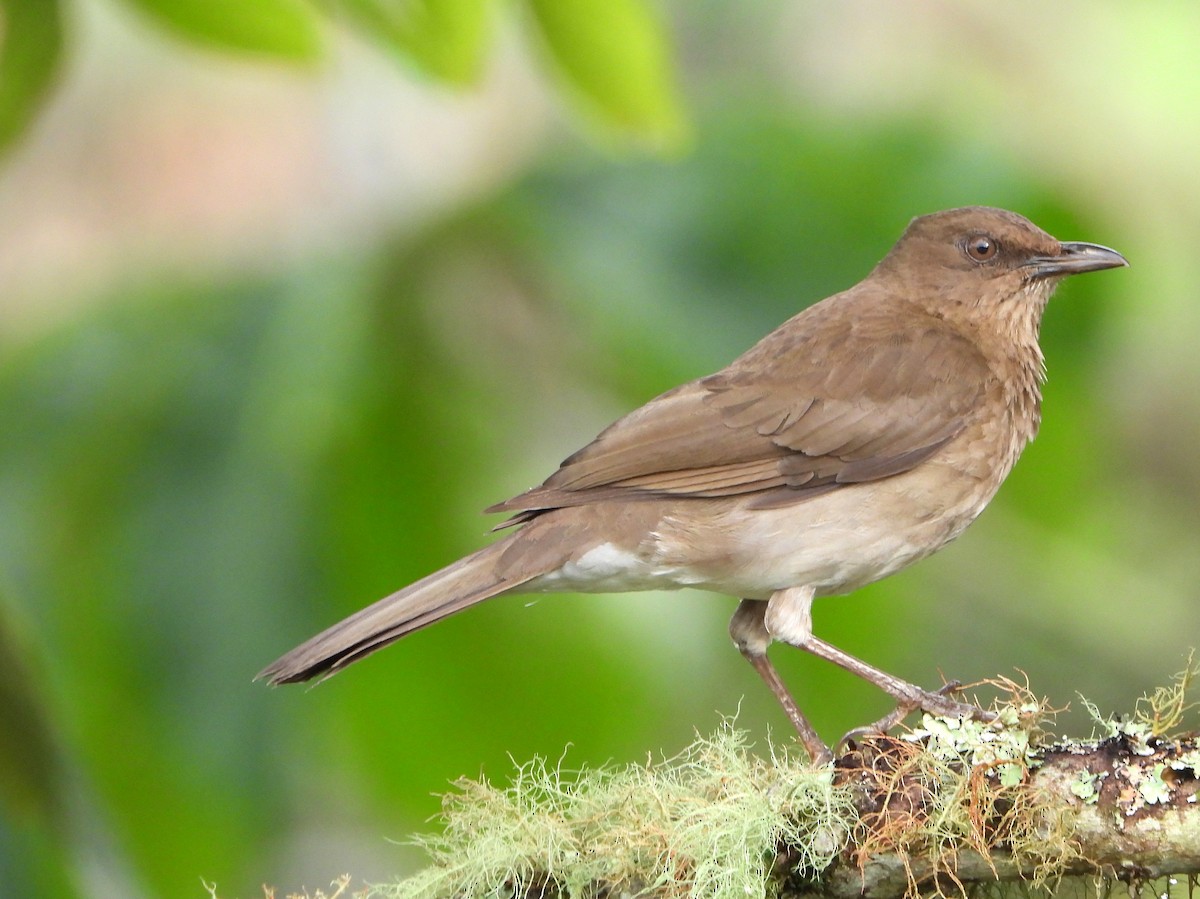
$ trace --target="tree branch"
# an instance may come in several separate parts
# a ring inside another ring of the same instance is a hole
[[[949,852],[919,852],[911,845],[864,853],[863,846],[879,842],[880,827],[885,831],[896,824],[871,806],[878,801],[878,791],[863,787],[862,820],[868,827],[860,843],[839,857],[815,882],[785,889],[785,895],[821,896],[839,899],[862,896],[898,897],[936,887],[947,893],[969,885],[1020,881],[1037,882],[1064,876],[1092,875],[1134,882],[1169,876],[1200,875],[1200,801],[1197,797],[1200,753],[1194,740],[1139,740],[1122,733],[1100,742],[1068,742],[1042,750],[1020,793],[1034,797],[1048,843],[1058,842],[1062,854],[1053,859],[1052,844],[1030,853],[1028,845],[1006,846],[1003,838],[981,847],[959,847]],[[973,769],[968,781],[985,776],[985,766]],[[848,776],[859,768],[852,763]]]
[[[419,840],[432,857],[431,867],[398,884],[374,888],[371,895],[416,899],[487,895],[524,897],[646,895],[744,897],[804,897],[900,899],[926,893],[963,894],[974,885],[1018,881],[1042,887],[1067,876],[1090,875],[1138,884],[1166,875],[1200,875],[1200,753],[1195,738],[1157,736],[1165,725],[1177,726],[1186,707],[1182,694],[1195,671],[1191,665],[1175,684],[1144,700],[1130,723],[1095,718],[1107,735],[1096,741],[1053,742],[1041,734],[1047,706],[1010,681],[993,683],[1009,694],[991,722],[925,717],[919,727],[897,736],[877,734],[855,743],[831,766],[816,767],[782,747],[768,747],[769,758],[753,754],[731,722],[676,757],[641,766],[568,772],[539,760],[520,766],[510,786],[496,787],[484,781],[462,781],[444,800],[445,832]]]

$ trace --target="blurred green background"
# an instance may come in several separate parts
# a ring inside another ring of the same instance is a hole
[[[269,660],[332,621],[482,544],[490,524],[477,510],[536,483],[611,419],[669,387],[718,368],[800,307],[861,279],[914,215],[972,202],[1015,208],[1061,238],[1102,242],[1126,253],[1132,269],[1071,280],[1049,307],[1043,337],[1050,372],[1043,430],[989,510],[957,545],[900,576],[816,608],[818,634],[890,671],[928,685],[1026,671],[1036,692],[1062,706],[1081,694],[1116,712],[1178,669],[1199,631],[1200,259],[1200,7],[1190,3],[698,2],[301,0],[2,0],[0,111],[0,433],[0,896],[203,896],[206,881],[226,897],[322,886],[344,871],[373,882],[414,870],[421,857],[395,841],[427,826],[449,781],[464,774],[504,780],[514,759],[564,754],[568,766],[673,752],[735,710],[754,735],[788,737],[783,715],[726,638],[733,600],[694,593],[498,599],[419,634],[317,688],[268,689],[250,679]],[[805,709],[828,739],[887,710],[885,697],[833,668],[784,649],[774,655]],[[1088,732],[1077,708],[1063,717],[1064,729]]]

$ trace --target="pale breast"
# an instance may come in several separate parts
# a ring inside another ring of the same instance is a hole
[[[973,424],[941,452],[909,472],[878,481],[841,488],[824,495],[775,508],[750,508],[750,501],[715,503],[701,516],[682,507],[664,516],[656,531],[656,564],[700,587],[746,598],[768,598],[775,590],[804,585],[814,586],[818,595],[844,593],[894,573],[940,549],[956,537],[982,512],[1015,462],[1028,438],[1009,416]]]

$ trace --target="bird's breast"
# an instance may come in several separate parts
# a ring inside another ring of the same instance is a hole
[[[937,551],[962,533],[990,502],[1029,438],[1008,415],[971,423],[938,454],[909,471],[885,479],[843,487],[822,495],[773,508],[755,508],[750,500],[711,501],[702,514],[683,505],[664,516],[655,531],[656,561],[665,568],[687,572],[690,584],[745,598],[767,598],[778,589],[811,585],[819,595],[843,593],[885,577]]]

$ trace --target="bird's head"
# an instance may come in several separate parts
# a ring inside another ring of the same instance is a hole
[[[1022,332],[1010,335],[1021,341],[1035,339],[1045,305],[1058,282],[1065,276],[1129,265],[1120,253],[1097,244],[1059,241],[1017,213],[986,207],[967,207],[916,217],[875,271],[875,276],[887,282],[892,291],[943,318],[985,328],[1017,329]]]

